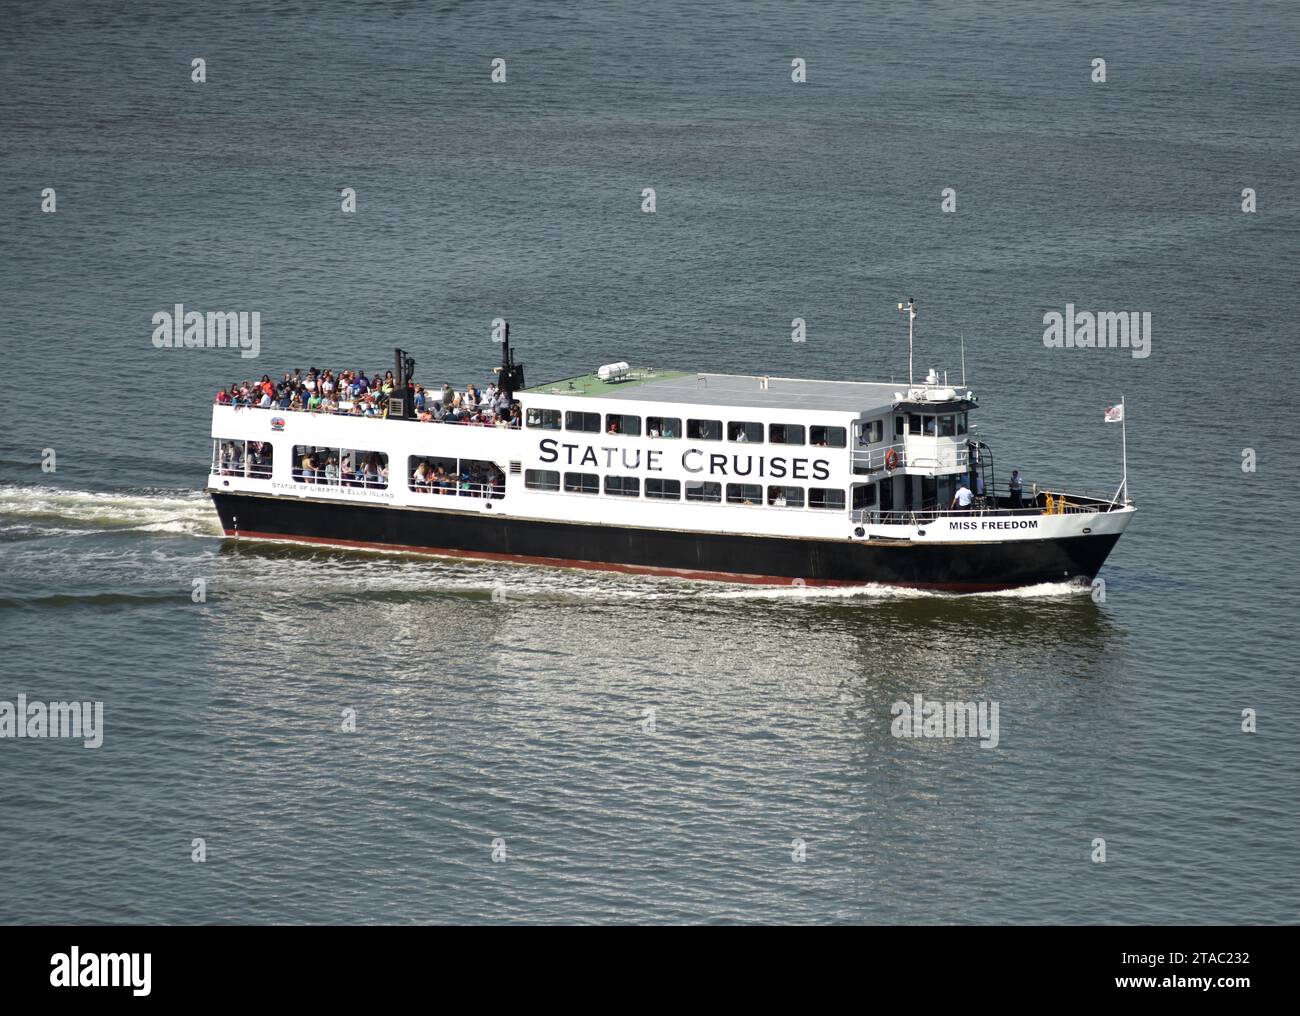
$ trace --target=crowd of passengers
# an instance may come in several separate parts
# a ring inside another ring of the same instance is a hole
[[[256,478],[268,479],[272,476],[273,448],[270,442],[249,441],[245,460],[244,441],[226,441],[221,444],[218,472],[224,475],[245,475]]]
[[[313,451],[308,451],[295,464],[293,470],[294,479],[306,483],[327,484],[354,487],[387,487],[389,473],[386,455],[374,452],[364,454],[359,463],[354,466],[352,453],[343,454],[342,462],[334,455],[328,453],[322,456]]]
[[[450,472],[443,463],[430,460],[420,460],[412,472],[410,486],[414,492],[441,495],[458,494],[462,496],[488,496],[494,498],[505,497],[505,475],[490,462],[479,462],[461,461],[458,474],[454,462]]]
[[[285,373],[278,383],[265,374],[259,382],[246,380],[219,391],[214,400],[217,404],[243,407],[314,412],[380,418],[386,416],[388,399],[397,386],[392,370],[367,376],[365,371],[320,371],[313,367],[304,375],[300,369]],[[413,393],[414,410],[419,421],[468,424],[517,428],[521,425],[520,406],[492,383],[484,390],[470,383],[462,393],[445,382],[440,391],[416,383]]]

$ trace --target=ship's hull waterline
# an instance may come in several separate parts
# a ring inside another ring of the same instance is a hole
[[[1043,539],[992,542],[926,543],[919,540],[848,541],[772,537],[535,520],[473,512],[437,511],[211,491],[227,537],[394,551],[452,557],[768,585],[848,586],[874,584],[963,592],[1004,590],[1047,583],[1093,580],[1120,536],[1119,532]]]

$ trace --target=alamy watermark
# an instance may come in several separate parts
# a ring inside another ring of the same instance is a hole
[[[100,747],[103,741],[103,702],[28,702],[26,694],[18,694],[16,702],[0,701],[0,738],[83,738],[83,747],[92,749]]]
[[[185,311],[183,304],[177,303],[171,311],[163,310],[152,315],[151,323],[155,326],[152,336],[152,344],[158,348],[240,348],[242,358],[256,358],[260,352],[260,312],[211,312]]]
[[[1075,305],[1067,302],[1064,314],[1054,311],[1043,314],[1043,344],[1049,348],[1129,348],[1133,358],[1147,358],[1151,352],[1152,333],[1151,312],[1075,312]]]
[[[139,997],[148,996],[151,991],[151,953],[82,953],[77,946],[72,946],[67,953],[56,953],[51,956],[50,984],[54,987],[107,987],[130,988],[133,995]]]
[[[891,705],[891,734],[899,738],[981,738],[980,748],[995,749],[999,742],[999,702],[970,702],[925,700],[920,693],[915,693],[911,703],[900,700]]]

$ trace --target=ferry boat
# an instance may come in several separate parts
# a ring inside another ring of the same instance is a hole
[[[1135,512],[1125,482],[1110,500],[1045,490],[1012,491],[996,472],[992,450],[974,432],[975,392],[929,373],[923,383],[907,384],[697,373],[611,363],[588,375],[526,387],[506,334],[496,383],[503,412],[489,425],[433,419],[417,410],[413,359],[398,348],[383,417],[216,404],[212,417],[212,461],[208,487],[227,538],[269,540],[747,583],[814,586],[878,584],[953,591],[985,591],[1094,578]],[[961,485],[978,494],[964,510],[951,507]]]

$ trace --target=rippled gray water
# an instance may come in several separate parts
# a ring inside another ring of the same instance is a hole
[[[1297,489],[1289,457],[1300,430],[1284,396],[1294,375],[1300,18],[1284,3],[1233,10],[1107,4],[1056,15],[1013,6],[693,5],[429,5],[231,6],[179,18],[162,4],[19,4],[1,41],[0,342],[7,384],[0,448],[0,699],[104,701],[104,745],[0,739],[0,921],[480,921],[1283,922],[1297,917],[1296,535],[1284,518]],[[918,363],[956,370],[963,332],[985,441],[1031,480],[1110,494],[1119,480],[1118,428],[1102,426],[1101,410],[1126,395],[1134,522],[1106,566],[1107,601],[1062,587],[966,598],[903,592],[773,590],[223,542],[204,496],[209,399],[220,384],[289,367],[386,365],[397,342],[412,348],[429,382],[483,380],[497,355],[488,326],[505,315],[533,383],[621,359],[664,366],[819,377],[902,377],[907,347],[894,302],[918,298]],[[174,304],[262,311],[262,358],[152,348],[150,315]],[[1153,312],[1153,355],[1043,348],[1041,315],[1065,306]],[[889,705],[913,696],[999,702],[1001,744],[893,738]],[[342,186],[358,189],[358,214],[339,213]],[[495,55],[508,59],[507,85],[487,80]],[[808,59],[808,84],[790,83],[792,57]],[[189,82],[192,57],[208,60],[208,84]],[[957,215],[939,212],[941,188],[958,190]],[[39,213],[41,188],[57,189],[58,213]],[[644,186],[657,188],[657,214],[638,211]],[[789,342],[791,318],[808,320],[808,342]],[[1259,212],[1240,212],[1241,188],[1257,189]],[[1097,55],[1108,59],[1107,84],[1088,81]],[[1241,472],[1242,448],[1258,452],[1258,473]],[[1258,711],[1258,734],[1239,730],[1245,708]]]

